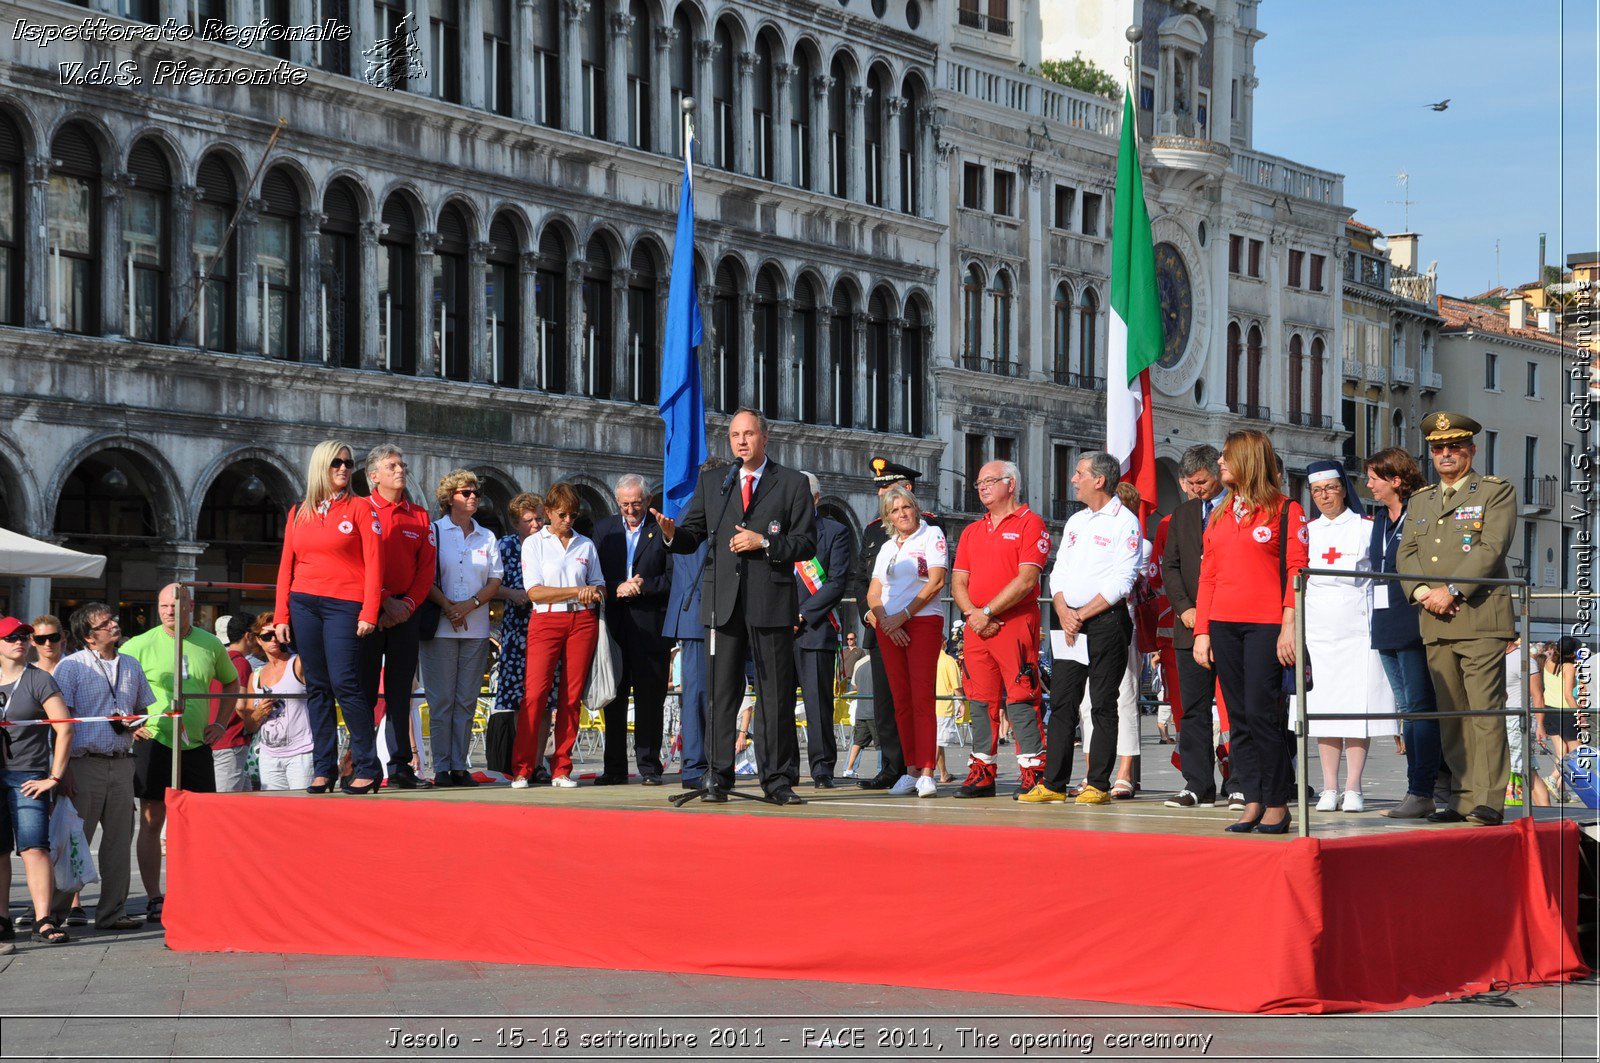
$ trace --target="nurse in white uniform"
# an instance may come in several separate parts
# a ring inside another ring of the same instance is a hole
[[[1361,782],[1371,738],[1399,733],[1396,720],[1321,720],[1318,715],[1359,712],[1395,713],[1395,702],[1378,653],[1370,646],[1371,580],[1341,576],[1309,576],[1306,593],[1306,648],[1313,670],[1313,686],[1307,696],[1308,734],[1316,738],[1323,779],[1318,811],[1364,812]],[[1321,514],[1308,525],[1311,568],[1369,572],[1371,522],[1350,505],[1357,499],[1340,463],[1320,460],[1307,467],[1312,500]],[[1338,788],[1341,754],[1346,765],[1343,792]]]

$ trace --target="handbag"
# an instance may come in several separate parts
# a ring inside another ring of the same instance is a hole
[[[592,711],[598,711],[611,703],[616,697],[617,688],[614,664],[609,647],[610,642],[608,629],[602,613],[598,621],[596,650],[591,665],[582,700]]]
[[[511,775],[513,747],[515,741],[517,712],[512,711],[500,711],[489,714],[485,737],[485,764],[488,770],[505,775]]]
[[[430,641],[435,637],[442,615],[442,607],[432,601],[429,595],[416,609],[419,641]],[[438,564],[436,559],[434,586],[441,587]],[[439,538],[435,531],[435,541]]]
[[[56,799],[49,830],[52,841],[52,861],[55,886],[59,893],[74,893],[91,883],[99,881],[99,877],[84,830],[82,821],[71,800]]]
[[[1287,539],[1289,528],[1288,500],[1286,497],[1280,510],[1279,551],[1280,596],[1287,591],[1288,583],[1287,560]],[[1296,687],[1294,666],[1285,666],[1282,671],[1280,686],[1282,694],[1292,697],[1298,692]],[[1313,688],[1313,667],[1308,648],[1303,653],[1304,691],[1309,693]]]

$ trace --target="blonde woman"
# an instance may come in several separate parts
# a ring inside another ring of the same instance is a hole
[[[350,794],[374,794],[383,775],[377,756],[373,712],[360,679],[359,639],[375,631],[381,610],[382,576],[378,520],[368,500],[356,497],[350,488],[354,468],[352,447],[340,441],[324,441],[315,447],[308,465],[306,497],[288,515],[278,577],[275,613],[277,638],[293,642],[300,656],[309,697],[308,708],[315,744],[313,781],[306,788],[309,793],[328,793],[337,770],[337,736],[336,699],[349,732],[353,774],[340,787]]]
[[[443,611],[432,638],[423,642],[420,655],[421,674],[430,712],[432,747],[436,786],[476,786],[468,765],[472,722],[485,675],[490,641],[489,605],[501,587],[503,565],[494,534],[475,520],[482,488],[474,472],[459,468],[441,477],[434,496],[442,514],[432,525],[437,548],[437,578],[427,595]]]

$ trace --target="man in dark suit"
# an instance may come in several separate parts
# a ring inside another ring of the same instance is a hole
[[[814,786],[822,789],[832,788],[837,749],[833,723],[833,680],[837,673],[840,644],[839,623],[833,609],[843,596],[854,555],[851,531],[842,524],[817,512],[815,518],[818,545],[815,559],[796,565],[799,612],[796,629],[795,658],[806,715],[808,761]],[[820,487],[814,474],[805,472],[814,506],[820,503]]]
[[[665,639],[678,639],[680,700],[681,784],[684,789],[699,789],[706,769],[705,735],[708,713],[706,690],[707,675],[706,630],[701,618],[703,569],[709,544],[703,541],[691,554],[674,557],[671,585],[662,632]],[[701,466],[701,471],[725,470],[730,461],[714,456]]]
[[[647,511],[645,480],[637,474],[626,474],[618,479],[614,492],[619,512],[597,522],[594,539],[606,585],[606,625],[617,676],[617,695],[604,711],[605,748],[603,773],[595,780],[596,785],[627,784],[627,733],[629,696],[633,697],[635,754],[643,785],[661,785],[663,708],[668,682],[670,645],[662,636],[674,561],[662,543],[659,527]]]
[[[779,804],[804,803],[792,790],[798,779],[798,745],[793,718],[795,699],[794,621],[798,613],[794,564],[816,556],[815,509],[804,477],[767,458],[768,426],[765,418],[754,410],[740,409],[729,424],[729,443],[739,466],[724,475],[720,470],[702,471],[690,504],[677,522],[653,510],[670,552],[689,555],[703,542],[710,542],[710,553],[703,584],[702,620],[708,626],[712,700],[707,739],[708,770],[703,780],[705,801],[727,801],[726,792],[733,786],[734,726],[743,693],[744,661],[753,654],[757,678],[755,734],[761,769],[761,784],[769,800]]]
[[[1164,803],[1171,808],[1211,807],[1217,798],[1212,723],[1215,678],[1195,661],[1192,651],[1204,528],[1222,492],[1216,448],[1204,444],[1189,448],[1181,458],[1180,473],[1189,500],[1179,505],[1170,518],[1162,560],[1163,585],[1172,609],[1172,640],[1176,656],[1181,712],[1174,715],[1178,726],[1178,754],[1186,788]]]

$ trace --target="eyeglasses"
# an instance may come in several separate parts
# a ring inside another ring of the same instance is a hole
[[[466,497],[477,497],[480,493],[477,489],[471,488],[457,489],[456,494]]]
[[[266,629],[256,634],[257,640],[263,642],[274,642],[278,639],[276,633],[271,629]]]
[[[1325,486],[1314,486],[1310,488],[1310,492],[1313,496],[1322,495],[1329,495],[1337,493],[1342,493],[1343,487],[1337,484]]]
[[[59,643],[63,637],[59,631],[54,633],[40,634],[34,634],[31,639],[35,645],[42,645]]]
[[[100,631],[108,629],[112,627],[118,626],[119,622],[116,617],[108,617],[99,623],[92,626],[91,630]]]
[[[1434,454],[1439,454],[1449,451],[1465,452],[1469,449],[1468,444],[1448,442],[1446,443],[1434,443],[1430,445],[1430,451]]]
[[[16,644],[20,644],[25,643],[30,637],[26,634],[18,632],[6,636],[0,637],[0,641]]]
[[[975,482],[976,487],[981,488],[995,485],[1012,478],[1008,475],[980,479]]]
[[[331,461],[329,466],[331,470],[337,470],[342,468],[347,469],[353,468],[354,464],[352,460],[340,458],[336,458]]]

